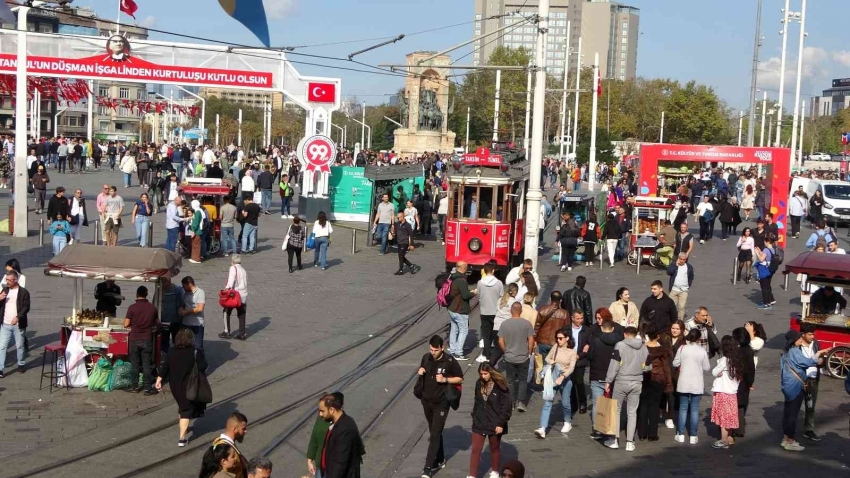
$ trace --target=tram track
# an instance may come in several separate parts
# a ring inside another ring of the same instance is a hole
[[[278,375],[239,392],[217,401],[207,408],[207,412],[221,408],[229,404],[312,369],[331,360],[338,359],[340,355],[352,351],[380,338],[398,328],[386,342],[395,342],[412,326],[430,313],[437,305],[431,301],[415,311],[383,328],[346,346],[319,357],[305,366]],[[174,422],[170,421],[146,430],[93,449],[14,475],[10,478],[22,478],[47,473],[116,449],[173,428]],[[322,392],[320,391],[303,397],[256,420],[252,424],[262,424],[296,409]],[[392,345],[384,343],[376,349],[381,353],[373,353],[354,370],[344,375],[337,382],[359,377],[377,367],[379,365],[367,366],[371,361]],[[155,464],[154,468],[162,465],[194,451],[195,447],[188,447],[184,451]],[[148,467],[143,467],[121,476],[135,476],[139,473],[147,471]],[[397,356],[394,354],[378,363],[382,365]],[[357,323],[363,323],[366,319]]]

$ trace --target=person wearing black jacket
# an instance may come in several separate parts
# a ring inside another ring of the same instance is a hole
[[[558,230],[557,239],[561,245],[560,260],[560,269],[562,272],[566,270],[572,270],[573,263],[575,262],[575,255],[580,235],[580,229],[569,211],[561,213],[562,223]]]
[[[107,149],[107,153],[110,169],[114,172],[116,161],[116,159],[118,152],[115,142],[111,141],[110,142]]]
[[[743,373],[743,379],[739,381],[739,385],[737,393],[738,417],[739,427],[730,433],[734,437],[744,437],[746,432],[746,421],[745,417],[748,406],[750,390],[754,384],[756,367],[754,359],[754,352],[750,345],[750,336],[745,327],[738,327],[732,331],[732,336],[739,345],[738,353],[744,368]]]
[[[51,219],[55,219],[58,214],[60,214],[65,218],[69,218],[70,207],[68,199],[65,196],[65,188],[60,186],[56,188],[55,195],[48,200],[47,215]]]
[[[500,465],[500,445],[502,437],[508,432],[508,422],[511,417],[511,403],[508,385],[504,377],[492,366],[488,362],[480,363],[478,371],[480,379],[476,383],[473,409],[472,414],[472,446],[468,476],[476,476],[484,444],[485,438],[489,440],[491,458],[490,462],[492,471],[498,470]]]
[[[397,240],[397,245],[399,268],[395,275],[404,275],[404,266],[406,265],[409,269],[411,274],[416,274],[420,268],[409,261],[406,257],[407,252],[414,250],[413,241],[413,231],[410,224],[404,218],[404,212],[397,212],[397,221],[392,225],[393,233]]]
[[[678,319],[678,312],[675,302],[663,291],[663,283],[658,280],[651,283],[651,295],[642,303],[639,314],[641,327],[645,324],[653,324],[656,331],[659,333],[669,334],[669,330],[672,323]]]
[[[463,371],[455,358],[444,352],[444,339],[438,335],[433,335],[429,342],[429,353],[423,356],[417,373],[420,377],[420,382],[414,389],[414,394],[420,399],[425,417],[429,427],[429,442],[422,476],[428,478],[432,477],[434,473],[445,466],[445,459],[442,434],[449,412],[450,405],[446,397],[446,390],[448,386],[455,386],[463,384]]]
[[[589,326],[586,325],[584,314],[581,310],[574,310],[571,314],[572,324],[569,330],[576,343],[577,360],[574,371],[570,378],[572,380],[574,393],[571,397],[571,410],[578,408],[580,414],[585,414],[587,411],[587,395],[584,380],[585,371],[590,362],[588,358],[591,353],[591,332]]]
[[[4,376],[6,353],[10,339],[14,336],[17,358],[17,366],[20,373],[25,373],[25,361],[26,349],[24,339],[24,332],[27,327],[27,317],[30,310],[31,301],[29,292],[18,284],[19,274],[13,270],[8,270],[5,274],[6,284],[0,293],[0,317],[2,317],[2,326],[0,326],[0,379]],[[14,298],[14,304],[8,304]]]
[[[609,262],[611,268],[614,267],[616,247],[622,234],[622,231],[616,217],[616,214],[612,212],[609,216],[605,224],[604,233],[606,246],[608,254]]]
[[[329,394],[322,397],[318,407],[320,417],[333,424],[326,436],[320,464],[323,478],[359,478],[362,457],[366,452],[356,422],[348,415],[344,413],[338,397]]]
[[[597,399],[605,393],[606,377],[609,365],[611,361],[615,345],[624,339],[622,327],[617,328],[618,324],[609,318],[605,320],[601,323],[599,333],[592,337],[590,351],[587,357],[589,362],[589,377],[591,393],[591,402],[593,409],[590,414],[592,426],[595,419],[595,412]],[[598,438],[604,437],[594,430],[591,437]]]
[[[586,280],[585,276],[578,276],[575,281],[575,285],[572,289],[562,292],[561,308],[566,309],[572,318],[573,311],[579,311],[583,313],[585,326],[589,326],[593,316],[592,299],[590,293],[585,290]]]

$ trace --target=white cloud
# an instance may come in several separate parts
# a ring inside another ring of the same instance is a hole
[[[837,51],[832,53],[832,57],[834,61],[844,66],[850,66],[850,51]]]
[[[297,0],[263,0],[263,2],[268,20],[280,20],[286,18],[296,10],[297,6]]]
[[[157,21],[156,17],[152,16],[147,16],[142,20],[137,24],[141,27],[146,28],[152,28],[156,26]]]
[[[840,53],[846,54],[846,58],[850,66],[850,52],[836,52],[830,53],[819,47],[804,47],[803,53],[802,80],[804,84],[818,87],[826,80],[831,78],[830,71],[836,61],[841,62],[836,55]],[[780,81],[780,75],[781,57],[771,57],[761,63],[759,69],[758,86],[770,90],[778,90]],[[785,73],[785,88],[786,92],[792,89],[796,81],[797,59],[796,55],[788,54],[786,58]]]

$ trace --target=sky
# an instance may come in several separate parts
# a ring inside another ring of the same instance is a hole
[[[420,50],[441,50],[470,39],[472,35],[473,1],[467,0],[263,0],[267,8],[272,46],[304,46],[289,55],[289,60],[323,64],[327,67],[295,65],[301,74],[343,78],[343,98],[354,96],[372,105],[381,103],[403,86],[404,79],[346,61],[349,54],[401,34],[408,35],[401,41],[355,57],[359,61],[373,65],[404,62],[405,54]],[[630,0],[621,2],[641,9],[637,75],[648,78],[670,78],[685,82],[692,80],[712,86],[733,109],[747,109],[749,100],[757,0]],[[846,11],[846,0],[813,0],[808,2],[806,29],[810,34],[806,38],[801,90],[804,100],[831,86],[831,78],[850,77],[850,46],[840,12]],[[136,15],[138,23],[155,29],[229,42],[239,45],[260,45],[257,39],[240,24],[225,14],[216,0],[136,0],[139,9]],[[764,0],[761,31],[764,38],[760,56],[759,86],[774,100],[778,95],[782,38],[779,34],[784,0]],[[800,30],[799,23],[791,22],[789,27],[786,67],[785,104],[793,103]],[[93,6],[102,17],[115,18],[119,0],[75,0],[77,6]],[[185,42],[193,41],[152,32],[151,39]],[[339,61],[303,57],[294,53],[343,58]],[[452,52],[453,59],[470,52],[471,46]],[[791,0],[790,11],[800,11],[802,0]],[[370,71],[366,73],[336,69],[331,66]],[[466,24],[424,33],[417,33],[460,23]],[[471,56],[458,63],[470,64]]]

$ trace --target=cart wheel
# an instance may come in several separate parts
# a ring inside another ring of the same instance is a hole
[[[845,379],[850,371],[850,348],[846,347],[835,347],[827,356],[826,365],[829,375],[835,378]]]
[[[212,237],[210,246],[209,251],[210,254],[215,254],[219,252],[221,248],[221,240],[215,237]]]
[[[648,261],[650,266],[654,268],[660,268],[661,264],[661,262],[659,258],[656,253],[654,253],[649,256]]]
[[[637,266],[638,254],[637,250],[633,250],[628,253],[627,260],[630,266]]]

